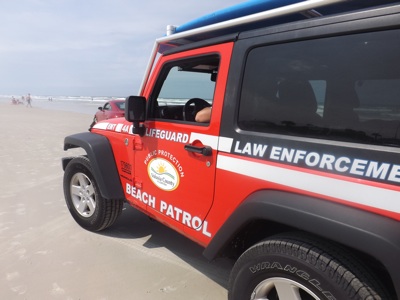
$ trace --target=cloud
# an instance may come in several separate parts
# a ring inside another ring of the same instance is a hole
[[[122,0],[21,0],[17,1],[2,1],[2,8],[0,12],[0,79],[1,83],[0,94],[13,94],[24,93],[28,90],[35,94],[53,95],[70,93],[76,95],[83,92],[87,95],[98,95],[102,93],[109,95],[125,95],[137,91],[155,39],[164,35],[168,24],[178,25],[207,13],[241,2],[237,0],[177,0],[173,1],[155,0],[140,1]]]

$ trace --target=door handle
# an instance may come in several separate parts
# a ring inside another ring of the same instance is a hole
[[[211,156],[212,154],[212,148],[209,146],[204,146],[198,147],[189,144],[184,146],[184,149],[189,152],[192,152],[200,154],[204,156]]]

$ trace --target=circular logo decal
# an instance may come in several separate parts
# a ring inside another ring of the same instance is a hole
[[[148,173],[149,177],[154,184],[159,188],[166,191],[173,191],[178,187],[179,183],[179,175],[177,171],[173,165],[168,161],[164,159],[160,158],[154,158],[149,162],[148,167]]]

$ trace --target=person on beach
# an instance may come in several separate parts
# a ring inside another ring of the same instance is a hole
[[[29,92],[26,98],[27,103],[27,107],[32,107],[31,102],[32,100]]]

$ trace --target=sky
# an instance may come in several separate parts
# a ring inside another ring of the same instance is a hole
[[[242,0],[81,0],[0,0],[0,95],[24,95],[28,94],[47,96],[107,96],[124,97],[137,94],[156,38],[161,37],[165,34],[167,25],[179,25],[208,13],[242,2]]]

